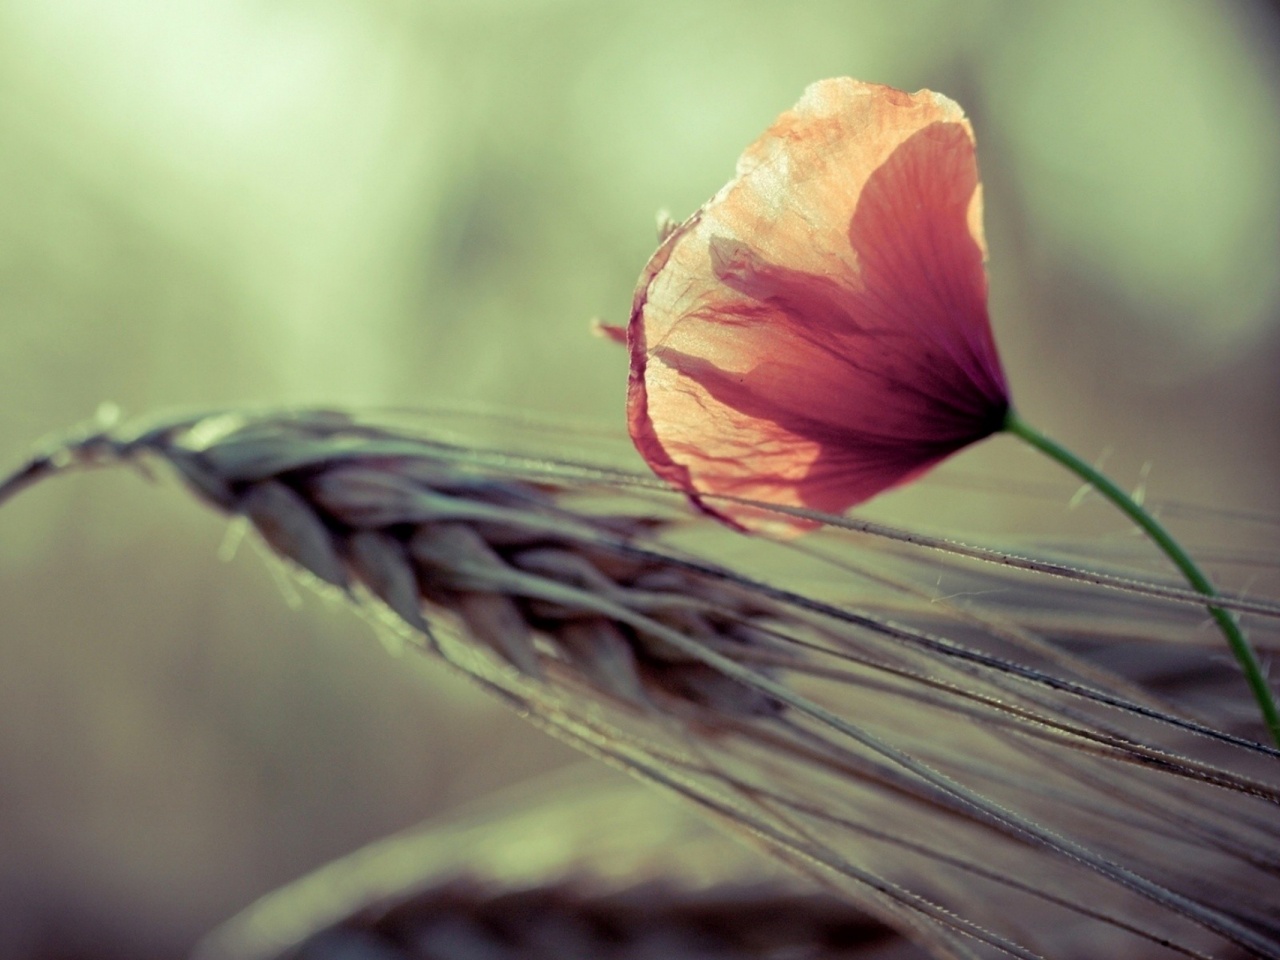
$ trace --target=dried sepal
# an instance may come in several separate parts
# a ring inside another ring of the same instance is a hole
[[[311,476],[305,481],[309,494],[331,514],[349,526],[374,528],[402,524],[427,524],[451,522],[484,523],[506,529],[512,537],[525,538],[563,533],[568,524],[560,516],[543,514],[530,507],[540,506],[542,499],[534,492],[521,498],[520,491],[510,484],[468,483],[454,475],[452,484],[442,468],[392,460],[374,463],[335,464]]]
[[[528,676],[541,678],[543,674],[533,642],[533,631],[524,614],[507,593],[506,584],[516,573],[470,527],[456,523],[423,524],[410,538],[407,549],[417,568],[419,583],[425,594],[458,614],[474,636]]]
[[[335,453],[334,442],[311,437],[282,434],[277,431],[247,431],[195,450],[213,470],[232,483],[252,483],[277,477],[288,472],[323,461]]]
[[[301,496],[282,482],[267,480],[252,485],[238,500],[238,509],[250,520],[266,542],[277,552],[300,565],[323,581],[345,590],[348,585],[348,576],[334,544],[331,532]]]
[[[370,465],[337,465],[308,479],[307,488],[312,497],[327,511],[347,525],[359,528],[376,528],[402,523],[416,523],[437,517],[442,511],[432,506],[438,496],[425,489],[421,484],[391,469],[376,469]]]
[[[554,636],[557,643],[575,665],[605,691],[622,700],[637,705],[644,705],[650,702],[644,691],[638,671],[637,660],[630,641],[614,623],[601,617],[594,617],[567,621],[556,629]]]
[[[233,487],[218,470],[209,467],[199,455],[180,449],[171,450],[167,459],[185,483],[200,496],[224,511],[232,512],[236,510],[239,499]]]
[[[684,663],[647,664],[645,670],[653,687],[700,707],[705,713],[704,722],[713,722],[716,714],[740,717],[776,716],[784,710],[784,705],[770,695],[725,675],[707,664],[695,662]]]
[[[369,590],[410,626],[423,635],[430,636],[430,628],[422,613],[415,574],[409,562],[402,544],[394,538],[375,531],[357,531],[344,539],[344,554],[353,571]]]
[[[435,587],[458,590],[503,591],[514,572],[505,561],[469,526],[459,523],[434,523],[421,525],[409,538],[408,549],[418,568],[420,582],[428,590]]]
[[[455,610],[473,636],[489,647],[527,676],[541,680],[544,675],[534,644],[534,633],[523,613],[514,601],[502,593],[478,592],[461,592],[452,597],[449,605]]]
[[[524,550],[513,555],[512,563],[522,571],[552,578],[558,582],[584,590],[594,591],[603,596],[616,596],[620,592],[617,583],[608,578],[586,557],[579,553],[560,547],[543,546],[539,548]]]

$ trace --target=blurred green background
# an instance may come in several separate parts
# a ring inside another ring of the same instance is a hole
[[[471,402],[621,423],[626,356],[588,333],[588,318],[625,319],[633,283],[654,245],[654,211],[688,214],[730,177],[737,154],[813,80],[840,74],[950,94],[974,119],[985,183],[994,326],[1022,412],[1130,485],[1145,477],[1152,494],[1278,512],[1280,314],[1280,18],[1270,4],[1159,1],[757,2],[518,0],[0,0],[0,454],[13,464],[40,436],[83,420],[105,399],[132,413],[252,404],[399,405]],[[569,756],[437,669],[388,657],[362,621],[310,599],[292,612],[253,549],[219,560],[226,525],[180,492],[118,472],[58,480],[0,511],[0,956],[178,957],[200,933],[255,896],[359,844]],[[999,502],[958,515],[946,489],[924,486],[870,507],[908,522],[1025,525],[1028,515]],[[1006,439],[963,454],[956,468],[1058,476]],[[1039,522],[1045,531],[1083,522],[1062,510]]]

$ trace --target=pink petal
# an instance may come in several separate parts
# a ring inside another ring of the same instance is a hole
[[[1000,429],[1009,400],[987,316],[980,191],[971,129],[956,104],[927,90],[914,95],[845,78],[817,83],[739,159],[738,176],[658,249],[640,280],[627,333],[632,356],[627,415],[634,442],[656,473],[687,492],[703,509],[745,527],[796,530],[812,525],[722,501],[710,505],[701,497],[720,494],[837,512],[916,476],[953,452]]]

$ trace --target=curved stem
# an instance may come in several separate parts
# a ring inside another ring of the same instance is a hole
[[[1003,427],[1075,473],[1113,503],[1141,528],[1170,559],[1194,589],[1209,598],[1217,597],[1217,592],[1210,580],[1159,521],[1112,481],[1088,463],[1029,425],[1010,409]],[[1227,610],[1209,603],[1207,608],[1219,627],[1241,667],[1273,740],[1280,746],[1280,711],[1255,653],[1250,646],[1233,614]]]

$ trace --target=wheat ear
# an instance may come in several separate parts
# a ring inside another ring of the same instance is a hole
[[[662,514],[580,510],[574,496],[611,489],[611,471],[529,471],[426,438],[331,411],[190,417],[137,429],[93,431],[34,459],[0,488],[0,499],[45,475],[72,466],[160,458],[213,506],[250,521],[270,547],[319,584],[390,611],[413,643],[442,655],[559,737],[685,796],[796,867],[855,897],[941,956],[976,956],[992,950],[1028,959],[1098,928],[1182,955],[1203,956],[1217,944],[1266,957],[1280,956],[1273,880],[1280,871],[1280,830],[1262,808],[1280,803],[1272,751],[1197,722],[913,628],[761,583],[662,545]],[[1025,930],[1020,912],[1035,907],[1055,929]]]

